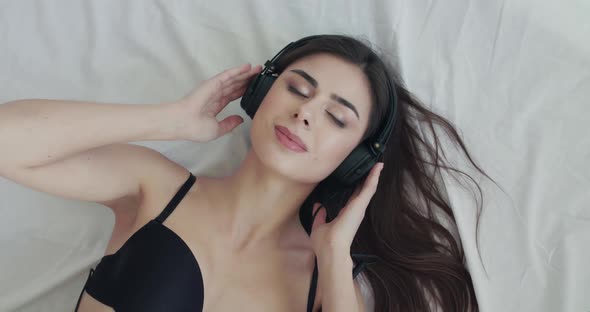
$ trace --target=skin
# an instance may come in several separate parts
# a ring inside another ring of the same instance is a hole
[[[298,60],[285,69],[272,86],[252,121],[250,132],[252,147],[237,170],[225,177],[211,177],[200,175],[191,189],[164,223],[186,242],[200,266],[205,287],[204,311],[256,311],[304,311],[314,264],[314,254],[312,240],[301,225],[298,214],[301,204],[319,182],[328,176],[345,158],[359,142],[368,124],[370,109],[370,86],[362,70],[357,66],[329,54],[315,54]],[[130,201],[126,205],[141,205],[141,214],[133,218],[118,217],[106,254],[114,253],[141,227],[159,214],[188,176],[186,169],[171,161],[169,166],[175,166],[175,170],[166,170],[151,180],[158,184],[147,190],[143,202]],[[284,148],[277,140],[274,129],[276,124],[287,127],[301,138],[308,148],[306,153],[295,153]],[[85,293],[80,303],[80,311],[113,311]],[[331,99],[332,92],[354,104],[359,115],[358,119],[353,111]],[[322,300],[322,276],[320,272],[314,307],[315,312]],[[316,89],[301,76],[290,70],[303,70],[318,82]],[[340,128],[326,111],[345,123],[345,128]],[[288,88],[289,83],[308,98],[292,93]],[[128,227],[126,219],[134,224]]]
[[[211,179],[206,187],[211,201],[225,213],[223,229],[233,251],[238,253],[251,247],[265,245],[272,247],[293,235],[294,231],[307,236],[299,220],[298,212],[302,203],[320,181],[327,177],[345,158],[359,142],[368,124],[371,97],[369,84],[365,75],[358,66],[329,54],[315,54],[298,60],[286,68],[276,80],[255,115],[250,132],[252,147],[238,169],[231,175],[216,179]],[[307,152],[298,154],[287,150],[276,140],[274,128],[278,124],[288,128],[299,136],[307,147]],[[330,99],[333,92],[356,106],[359,117],[350,109]],[[317,89],[300,75],[290,70],[303,70],[318,82]],[[345,128],[339,128],[328,112],[346,124]],[[292,93],[288,89],[289,84],[308,98]]]
[[[368,125],[371,107],[370,85],[365,75],[359,67],[331,54],[316,54],[302,58],[288,66],[275,81],[254,117],[250,131],[252,146],[244,160],[234,173],[225,177],[204,179],[201,184],[210,204],[216,208],[217,238],[226,249],[227,257],[235,259],[247,259],[248,255],[255,254],[258,260],[261,254],[271,255],[277,251],[292,255],[291,261],[306,263],[303,269],[294,264],[287,269],[303,275],[303,288],[307,291],[313,266],[314,248],[318,243],[318,234],[313,241],[301,225],[298,214],[301,204],[319,182],[328,176],[359,143]],[[295,153],[287,150],[276,140],[274,128],[277,124],[287,127],[299,136],[307,147],[307,152]],[[354,235],[375,188],[365,186],[362,191],[362,199],[356,200],[356,213],[350,213],[347,220],[355,224],[341,229]],[[334,283],[337,279],[324,273],[319,275],[314,312],[322,299],[321,285]],[[355,106],[358,116],[353,111],[332,99],[333,92]],[[325,225],[320,229],[318,225],[326,223],[315,218],[314,231],[322,230],[319,240],[326,241],[324,232],[333,224]],[[302,70],[317,81],[317,88],[301,75],[291,70]],[[370,179],[367,185],[372,186],[377,184],[378,174],[374,175],[375,179]],[[346,124],[340,128],[328,113]],[[359,285],[355,283],[356,298],[361,301]],[[317,258],[322,262],[331,261],[329,256]],[[340,277],[347,267],[343,265],[344,269],[336,273]],[[326,213],[320,213],[318,218],[324,218]],[[354,290],[350,288],[348,292],[349,298]],[[241,306],[239,302],[235,302],[235,307]],[[359,188],[354,197],[359,195]]]

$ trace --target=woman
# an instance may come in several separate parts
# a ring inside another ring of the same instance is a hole
[[[203,143],[227,134],[244,121],[237,114],[217,122],[216,115],[230,102],[242,96],[263,68],[247,64],[229,69],[203,82],[198,88],[176,102],[133,105],[49,100],[18,100],[0,106],[0,146],[7,146],[11,142],[32,142],[28,145],[16,145],[1,156],[0,175],[31,188],[64,197],[101,203],[114,211],[116,223],[104,257],[90,273],[75,310],[82,311],[303,311],[427,311],[437,306],[446,311],[478,311],[477,301],[459,239],[450,234],[456,226],[451,208],[444,197],[444,187],[435,177],[441,168],[453,170],[443,160],[433,125],[437,123],[447,130],[479,171],[451,123],[426,109],[404,88],[400,77],[367,45],[349,36],[321,35],[286,53],[274,64],[278,76],[260,100],[250,131],[252,147],[236,172],[224,177],[194,176],[191,172],[152,149],[125,142],[152,140],[190,140]],[[395,124],[378,162],[351,185],[329,182],[332,174],[356,147],[374,136],[396,104]],[[433,215],[439,211],[447,215],[453,228],[448,229]],[[420,125],[432,130],[434,145],[420,134]],[[365,280],[373,295],[364,294],[360,280]],[[397,101],[388,93],[387,80],[392,82]]]

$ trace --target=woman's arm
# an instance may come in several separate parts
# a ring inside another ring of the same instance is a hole
[[[333,257],[325,256],[321,258],[318,256],[318,285],[321,289],[321,297],[322,312],[365,312],[364,302],[360,288],[360,284],[352,279],[353,260],[349,257]]]
[[[47,165],[74,154],[108,144],[147,140],[161,140],[174,139],[174,125],[179,119],[164,105],[138,104],[118,104],[57,100],[28,99],[10,102],[0,105],[0,145],[2,149],[0,156],[0,167],[23,168]]]

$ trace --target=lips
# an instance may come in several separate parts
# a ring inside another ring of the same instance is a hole
[[[288,128],[282,126],[276,125],[275,128],[286,136],[292,141],[294,142],[307,152],[307,148],[306,146],[300,138],[296,135],[290,132]]]

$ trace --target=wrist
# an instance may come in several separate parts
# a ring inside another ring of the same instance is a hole
[[[318,267],[345,267],[343,266],[350,267],[352,270],[353,265],[353,261],[349,253],[345,252],[326,251],[317,255]]]
[[[162,115],[162,122],[163,120],[162,129],[163,134],[169,138],[168,140],[187,140],[189,139],[186,134],[189,123],[188,117],[186,112],[178,101],[173,101],[171,102],[164,102],[157,105],[159,110]]]

